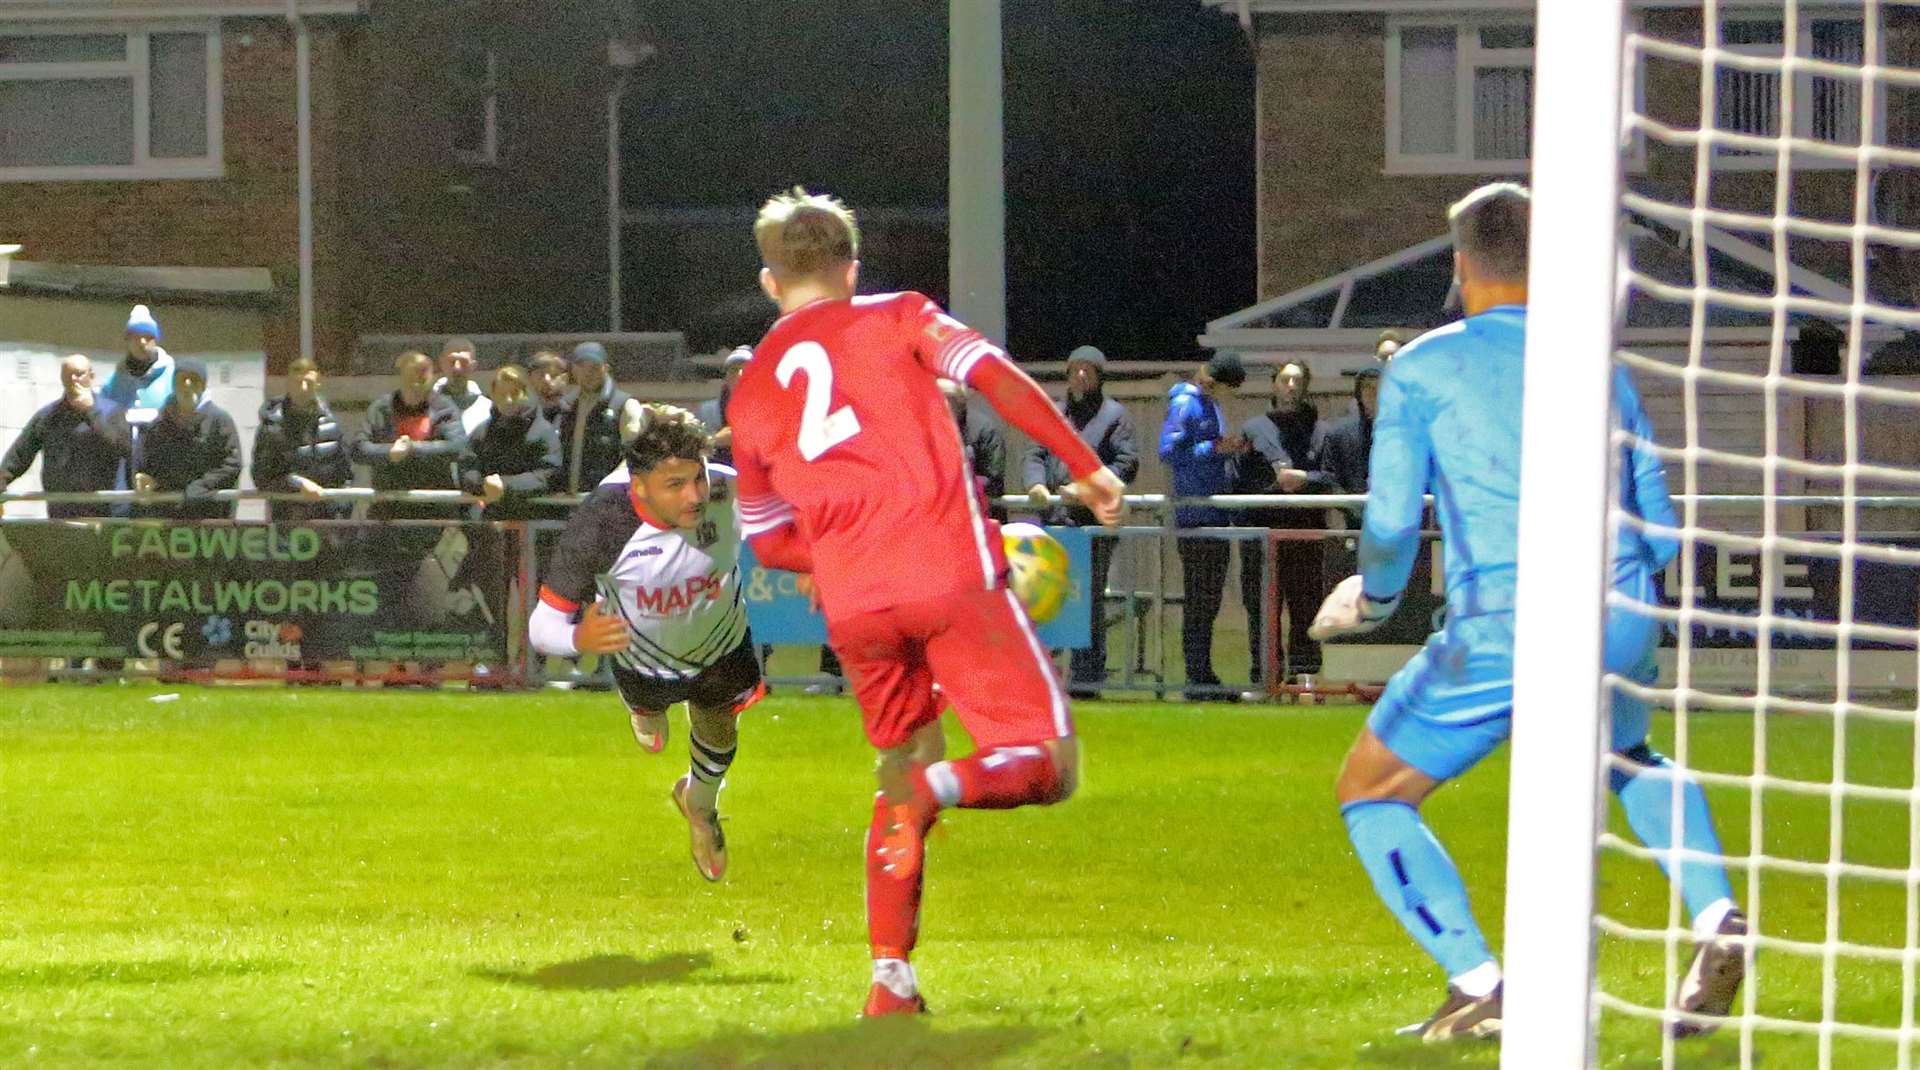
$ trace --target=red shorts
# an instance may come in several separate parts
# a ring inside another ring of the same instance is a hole
[[[937,721],[943,704],[933,687],[937,683],[978,748],[1030,743],[1073,735],[1069,706],[1048,655],[1011,591],[1001,590],[971,592],[895,606],[829,624],[830,638],[862,709],[865,732],[874,747],[887,750],[905,743],[919,727]]]

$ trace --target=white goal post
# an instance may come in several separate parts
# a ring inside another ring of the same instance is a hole
[[[1655,1049],[1666,1069],[1700,1061],[1673,1027],[1720,1026],[1741,1066],[1920,1065],[1920,873],[1920,465],[1920,4],[1882,0],[1540,0],[1536,22],[1532,245],[1522,467],[1506,913],[1503,1067],[1572,1070]],[[1723,846],[1651,849],[1609,828],[1609,775],[1621,786],[1684,778],[1705,788]],[[1604,675],[1602,649],[1608,606],[1658,622],[1674,636],[1668,671],[1653,685]],[[1735,954],[1722,976],[1746,978],[1724,1021],[1673,1006],[1697,938]],[[1631,529],[1680,547],[1657,598],[1609,591],[1614,539]],[[1651,701],[1672,766],[1609,754],[1608,702],[1617,692]],[[1631,447],[1663,460],[1679,517],[1667,526],[1620,505],[1619,456]],[[1724,864],[1741,917],[1730,917],[1717,868],[1690,916],[1677,889],[1653,884],[1655,865]],[[1630,372],[1656,426],[1649,439],[1613,427],[1611,385],[1617,368]],[[1736,556],[1752,597],[1730,604],[1727,563]],[[1672,330],[1642,329],[1638,309]]]
[[[1506,976],[1502,1065],[1510,1070],[1557,1070],[1586,1066],[1591,1044],[1595,841],[1600,811],[1601,646],[1604,611],[1610,384],[1616,326],[1624,0],[1544,0],[1537,8],[1532,218],[1519,533],[1505,953]]]

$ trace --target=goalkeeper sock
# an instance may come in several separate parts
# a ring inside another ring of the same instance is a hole
[[[871,950],[874,960],[908,960],[916,943],[924,874],[924,839],[915,836],[913,843],[920,855],[909,862],[910,875],[903,877],[887,869],[888,860],[879,850],[892,828],[895,808],[883,793],[876,793],[874,813],[865,844],[866,878],[866,905]]]
[[[1057,802],[1062,798],[1059,772],[1049,748],[1038,744],[1000,747],[980,751],[961,759],[934,763],[926,769],[926,778],[930,789],[942,805],[965,808],[1000,809]]]
[[[1396,801],[1369,800],[1342,806],[1342,815],[1355,851],[1383,902],[1429,955],[1441,966],[1449,979],[1460,978],[1494,959],[1469,907],[1467,892],[1456,867],[1412,806]]]
[[[1705,796],[1697,783],[1674,768],[1669,760],[1642,745],[1621,753],[1629,760],[1653,770],[1636,774],[1615,768],[1609,773],[1610,786],[1619,799],[1630,827],[1645,846],[1659,853],[1670,849],[1676,842],[1672,825],[1674,790],[1681,794],[1680,845],[1688,851],[1717,856],[1722,853]],[[1680,862],[1677,876],[1663,853],[1658,855],[1659,865],[1679,886],[1690,917],[1700,917],[1724,900],[1731,902],[1734,895],[1723,863],[1689,858]]]

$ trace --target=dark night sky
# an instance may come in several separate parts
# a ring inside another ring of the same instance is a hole
[[[1014,353],[1028,359],[1060,359],[1073,345],[1092,340],[1118,360],[1187,357],[1205,321],[1252,302],[1254,283],[1251,51],[1236,22],[1191,0],[1005,0],[1009,326]],[[656,0],[644,14],[663,50],[644,70],[627,113],[628,204],[638,207],[740,207],[796,182],[837,193],[855,207],[945,207],[947,167],[947,0],[842,0],[816,5],[777,0],[706,3]],[[944,247],[922,248],[910,263],[874,263],[889,250],[877,240],[867,249],[867,276],[945,296]]]

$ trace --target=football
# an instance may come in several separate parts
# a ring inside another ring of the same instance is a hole
[[[1032,523],[1020,522],[1005,525],[1002,530],[1005,553],[1009,565],[1010,585],[1034,622],[1044,624],[1056,617],[1064,606],[1070,593],[1069,556],[1063,545],[1040,526]]]

